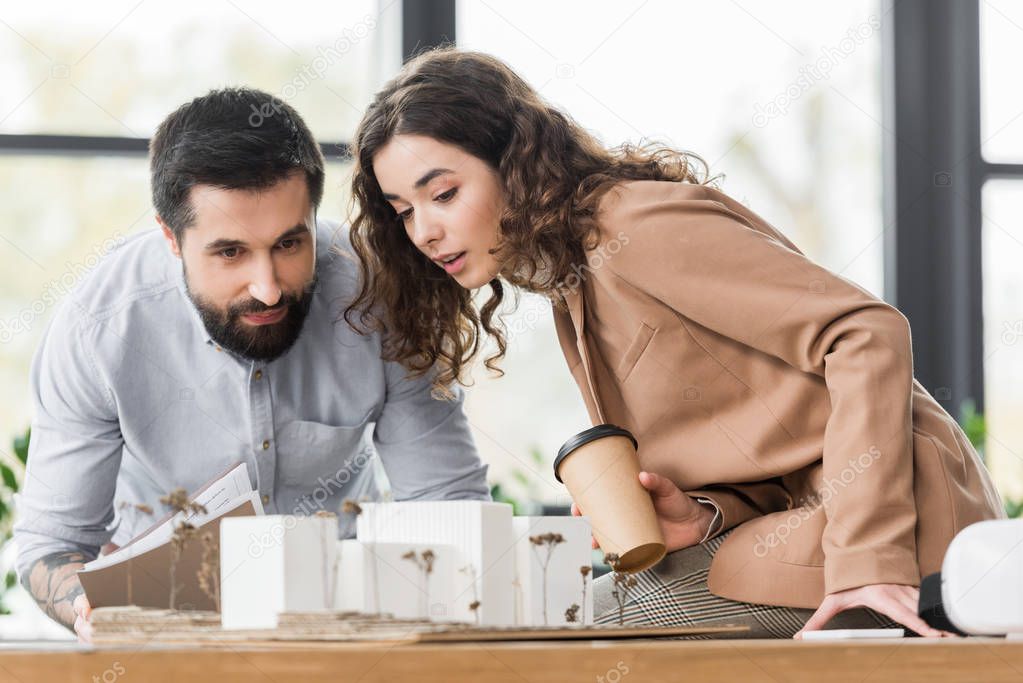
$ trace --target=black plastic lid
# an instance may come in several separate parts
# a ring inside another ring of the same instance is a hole
[[[553,464],[555,477],[559,482],[563,483],[558,473],[559,465],[563,459],[580,447],[592,441],[609,436],[623,436],[631,440],[634,446],[638,449],[638,442],[632,433],[626,429],[612,424],[601,424],[588,429],[575,435],[565,442],[560,448]]]

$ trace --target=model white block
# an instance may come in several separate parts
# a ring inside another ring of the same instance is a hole
[[[516,564],[517,576],[514,586],[516,618],[519,625],[530,626],[588,624],[593,622],[591,526],[587,518],[563,516],[514,517],[513,526],[516,539]],[[569,609],[573,617],[569,621]]]
[[[246,629],[275,628],[281,611],[311,611],[332,609],[335,601],[334,591],[336,585],[338,520],[332,516],[311,516],[271,515],[247,517],[225,517],[221,523],[221,598],[222,626],[226,629]]]
[[[441,544],[453,546],[455,552],[454,593],[455,605],[451,619],[487,625],[514,625],[514,606],[512,586],[515,576],[511,505],[476,501],[435,501],[429,502],[364,503],[357,524],[357,538],[364,543]]]
[[[429,619],[435,621],[457,621],[454,586],[454,578],[456,571],[456,554],[453,546],[440,544],[366,543],[352,539],[338,542],[340,560],[338,569],[335,607],[340,611],[354,611],[366,614],[388,614],[395,617],[413,619]]]

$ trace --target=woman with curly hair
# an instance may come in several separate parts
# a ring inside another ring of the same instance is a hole
[[[498,312],[508,286],[546,295],[552,303],[561,347],[593,422],[622,425],[639,438],[640,481],[651,493],[669,552],[660,564],[639,574],[624,613],[631,624],[748,624],[750,637],[786,637],[822,627],[873,627],[900,624],[924,636],[944,635],[916,616],[920,576],[938,570],[952,536],[970,523],[1003,515],[1000,500],[980,459],[957,424],[912,376],[910,330],[906,318],[894,308],[807,258],[775,227],[715,187],[702,160],[692,154],[652,146],[607,149],[494,57],[447,48],[414,58],[374,97],[355,135],[353,248],[362,266],[361,292],[344,314],[353,327],[382,334],[386,356],[419,373],[434,372],[437,394],[463,379],[487,335],[497,343],[485,365],[495,370],[507,347]],[[594,585],[597,621],[618,619],[609,581]],[[477,308],[474,293],[489,286],[489,298]]]

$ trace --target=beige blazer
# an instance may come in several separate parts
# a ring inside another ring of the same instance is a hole
[[[859,287],[809,260],[788,239],[743,205],[711,187],[670,182],[636,181],[619,185],[603,199],[599,211],[600,243],[562,287],[568,310],[554,313],[561,346],[594,423],[610,422],[628,428],[638,437],[641,467],[672,479],[688,495],[711,499],[724,516],[720,532],[734,528],[713,559],[708,581],[711,592],[733,600],[816,609],[826,593],[877,583],[918,585],[921,576],[938,570],[952,536],[971,523],[1004,516],[1002,504],[986,470],[959,426],[913,377],[909,323],[900,312]]]

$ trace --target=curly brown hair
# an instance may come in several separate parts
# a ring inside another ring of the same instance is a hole
[[[479,351],[485,334],[493,339],[497,350],[484,361],[487,368],[502,375],[497,365],[508,347],[499,314],[506,283],[549,297],[555,307],[564,303],[559,285],[584,258],[587,251],[597,246],[596,210],[601,197],[617,183],[627,180],[665,180],[702,184],[712,183],[706,162],[699,156],[660,145],[622,146],[610,150],[566,115],[543,100],[538,93],[501,61],[486,54],[447,47],[428,51],[409,61],[375,96],[358,127],[354,140],[352,247],[360,263],[362,278],[359,294],[344,311],[344,319],[360,333],[381,332],[384,359],[401,363],[416,377],[438,368],[433,380],[434,395],[449,396],[453,382],[465,383],[462,376]],[[495,255],[502,266],[500,276],[490,281],[491,296],[477,309],[472,293],[444,273],[412,243],[394,209],[384,198],[372,168],[376,153],[396,135],[419,135],[457,146],[495,168],[503,185],[504,203]],[[693,165],[703,166],[699,175]]]

